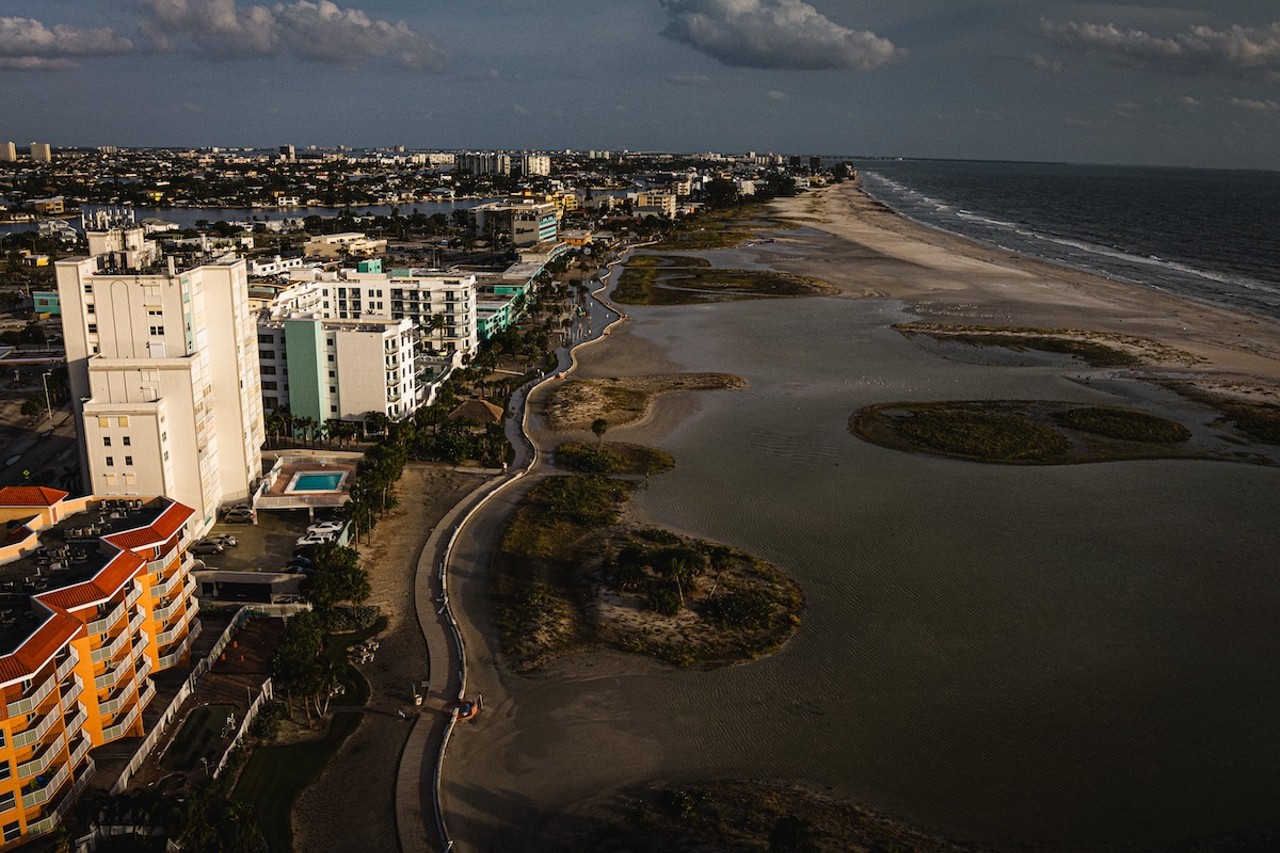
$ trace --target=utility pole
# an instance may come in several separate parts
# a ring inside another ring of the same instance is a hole
[[[50,396],[47,381],[48,377],[52,375],[52,371],[45,371],[42,375],[42,379],[46,400],[46,404],[51,425],[53,422],[53,415]]]

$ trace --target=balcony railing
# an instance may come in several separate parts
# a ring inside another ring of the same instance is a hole
[[[46,679],[31,695],[7,704],[7,712],[9,717],[21,716],[36,709],[39,705],[56,687],[58,683],[58,678],[55,674]]]
[[[137,669],[136,678],[141,679],[150,674],[154,667],[151,657],[144,654],[141,658]],[[145,683],[149,685],[152,683],[148,681]]]
[[[135,581],[127,594],[124,601],[126,608],[132,608],[134,604],[138,601],[141,596],[142,588],[141,584]]]
[[[129,658],[125,658],[114,668],[95,678],[95,687],[98,691],[114,688],[123,673],[128,670],[130,662]]]
[[[192,611],[188,610],[174,623],[172,627],[158,634],[156,640],[158,646],[163,646],[174,641],[179,635],[194,615]]]
[[[146,619],[146,615],[145,611],[140,609],[133,616],[130,620],[127,632],[129,636],[135,635],[138,630]]]
[[[72,646],[68,646],[69,655],[57,665],[56,676],[59,682],[65,679],[68,673],[78,664],[80,659],[77,651]]]
[[[113,624],[122,617],[126,610],[123,601],[114,607],[109,613],[102,618],[87,624],[87,632],[90,634],[97,634],[106,633]]]
[[[39,835],[50,831],[56,827],[63,816],[77,800],[78,796],[88,783],[94,774],[96,768],[91,760],[84,772],[69,791],[59,800],[58,804],[41,819],[27,824],[27,837]],[[87,752],[88,739],[85,739],[85,752]],[[72,763],[73,767],[77,762],[73,759]]]
[[[79,742],[73,746],[71,754],[70,764],[75,768],[92,747],[92,742],[88,736],[82,735]]]
[[[167,620],[181,603],[181,597],[176,597],[168,603],[157,609],[153,612],[153,618],[158,621],[163,621]]]
[[[104,715],[113,714],[117,712],[136,696],[135,685],[131,682],[123,687],[113,698],[99,704],[99,714]]]
[[[122,721],[112,726],[103,729],[103,737],[104,741],[110,741],[122,737],[137,718],[140,712],[139,706],[135,704],[130,711]]]
[[[125,644],[129,639],[131,635],[131,631],[124,631],[109,645],[94,650],[91,654],[91,661],[96,664],[112,658]]]
[[[73,676],[66,689],[63,690],[60,695],[60,700],[64,710],[72,702],[76,700],[83,691],[84,685],[81,679],[77,676]]]
[[[31,745],[42,739],[62,713],[60,706],[54,706],[37,725],[13,736],[13,744],[15,749]]]
[[[17,775],[21,779],[26,779],[32,776],[43,773],[53,761],[61,755],[65,746],[65,742],[61,736],[45,746],[36,756],[18,765]]]
[[[159,658],[159,669],[164,669],[178,664],[181,660],[182,656],[190,647],[198,633],[193,627],[192,631],[175,647],[168,654],[164,655]],[[197,620],[194,624],[198,625],[200,624]]]
[[[83,704],[77,703],[75,713],[70,718],[64,717],[65,727],[68,733],[76,732],[81,730],[87,721],[87,711]]]
[[[139,695],[139,705],[145,708],[155,696],[157,690],[153,681],[148,679],[143,682],[143,687]],[[146,663],[146,668],[148,672],[151,665],[149,658]]]
[[[63,765],[53,777],[48,782],[38,789],[22,795],[22,804],[24,809],[33,808],[45,802],[58,792],[63,783],[70,777],[70,769],[69,765]]]

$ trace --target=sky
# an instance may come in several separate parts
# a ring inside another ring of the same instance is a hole
[[[387,146],[416,148],[665,150],[990,159],[1280,169],[1280,4],[1251,0],[1086,3],[1069,0],[345,0],[0,0],[0,140],[51,142],[55,146]]]

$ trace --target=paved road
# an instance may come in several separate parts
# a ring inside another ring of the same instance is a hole
[[[556,350],[557,366],[541,379],[522,387],[512,395],[505,431],[516,452],[508,474],[482,485],[447,514],[433,530],[420,555],[415,583],[415,606],[428,650],[429,692],[423,707],[456,701],[464,695],[466,674],[460,641],[447,598],[457,576],[472,580],[486,571],[486,560],[517,499],[544,473],[541,452],[526,433],[526,399],[533,387],[574,369],[573,349],[601,339],[624,315],[602,296],[607,287],[600,287],[601,295],[586,298],[587,316],[573,327],[570,343]],[[451,719],[441,713],[426,710],[416,718],[401,757],[396,783],[397,825],[402,853],[425,853],[449,850],[451,843],[439,806],[436,776],[447,748]]]

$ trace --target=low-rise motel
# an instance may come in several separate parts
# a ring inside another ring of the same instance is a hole
[[[184,529],[194,510],[167,498],[70,498],[66,491],[34,486],[0,487],[0,519],[6,526],[0,545],[0,691],[0,851],[56,827],[96,770],[89,750],[118,739],[143,735],[142,711],[157,694],[150,674],[189,663],[191,645],[201,630]]]

